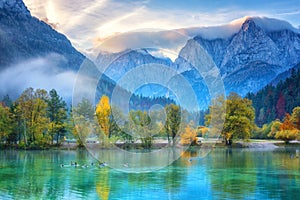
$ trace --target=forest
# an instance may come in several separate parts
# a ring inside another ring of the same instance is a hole
[[[151,108],[151,103],[160,104],[162,109],[153,110],[133,108],[138,100],[131,102],[131,110],[127,113],[123,113],[120,108],[110,105],[110,101],[108,96],[103,95],[95,107],[85,98],[74,107],[69,107],[55,89],[48,91],[41,89],[27,88],[14,102],[6,95],[0,103],[0,144],[2,148],[13,147],[24,149],[41,149],[59,145],[70,139],[76,139],[78,146],[84,146],[87,141],[95,141],[107,147],[118,141],[127,144],[140,143],[141,148],[152,148],[155,138],[165,138],[170,145],[178,142],[183,145],[197,145],[197,137],[210,138],[220,138],[224,144],[230,145],[237,140],[249,141],[249,139],[279,139],[287,143],[292,140],[299,139],[300,127],[300,71],[293,70],[291,76],[284,81],[280,81],[276,86],[268,85],[256,93],[250,93],[244,98],[232,92],[228,97],[221,96],[213,100],[207,112],[201,111],[201,115],[206,115],[196,121],[192,121],[191,114],[172,101],[161,98],[156,98],[151,101],[147,98],[139,97],[141,101],[145,100],[142,107]],[[206,125],[198,125],[202,123]]]

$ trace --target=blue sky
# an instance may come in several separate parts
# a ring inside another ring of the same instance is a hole
[[[188,12],[209,13],[209,12],[214,13],[217,11],[224,14],[228,14],[228,21],[234,19],[242,17],[238,13],[251,13],[255,12],[261,15],[266,15],[270,17],[285,19],[294,25],[298,27],[300,24],[300,0],[290,0],[286,1],[282,0],[272,0],[268,1],[256,0],[218,0],[214,1],[206,0],[174,0],[170,1],[154,0],[149,0],[146,6],[150,9],[163,11],[164,10],[179,10]]]
[[[165,29],[169,30],[173,29],[193,27],[211,26],[227,24],[236,19],[242,18],[245,16],[263,16],[281,19],[289,21],[292,25],[298,28],[300,24],[300,0],[294,0],[287,1],[279,0],[268,1],[250,0],[215,0],[217,1],[204,0],[115,0],[23,0],[33,15],[45,20],[53,24],[56,24],[55,28],[69,37],[73,44],[80,50],[84,52],[106,39],[120,33],[129,32],[148,29],[152,30]]]

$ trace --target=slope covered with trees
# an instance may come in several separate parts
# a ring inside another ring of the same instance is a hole
[[[292,69],[291,76],[284,81],[280,81],[276,86],[268,85],[258,92],[254,94],[250,92],[246,97],[252,100],[255,111],[255,121],[257,125],[261,127],[264,124],[269,123],[274,120],[277,119],[281,120],[285,117],[286,113],[292,113],[292,111],[295,107],[300,106],[300,70],[296,71]]]

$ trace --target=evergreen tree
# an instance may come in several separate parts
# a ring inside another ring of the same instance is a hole
[[[292,113],[294,108],[300,105],[300,70],[297,71],[293,69],[291,72],[291,76],[285,80],[279,82],[276,86],[268,85],[256,93],[257,94],[249,93],[246,97],[252,100],[254,108],[255,108],[256,124],[261,127],[263,124],[267,124],[277,119],[281,120],[285,117],[285,113]]]
[[[54,135],[56,135],[56,144],[59,144],[59,140],[62,135],[67,131],[67,121],[66,123],[67,117],[67,107],[65,101],[63,101],[62,97],[60,97],[55,89],[52,89],[49,93],[49,98],[47,101],[48,104],[47,109],[47,117],[48,115],[50,121],[49,128],[49,132],[52,138],[52,144],[54,139]]]
[[[0,104],[0,143],[1,143],[8,138],[12,131],[11,122],[9,111],[9,108]]]

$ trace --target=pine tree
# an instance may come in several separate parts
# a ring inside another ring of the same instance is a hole
[[[59,144],[59,140],[62,135],[66,132],[67,126],[67,121],[66,123],[67,117],[67,109],[65,101],[63,101],[62,97],[60,97],[55,89],[52,89],[49,93],[49,98],[47,101],[48,105],[47,110],[47,116],[49,117],[50,121],[49,128],[49,132],[52,138],[52,144],[54,139],[54,135],[56,135],[56,144]]]

